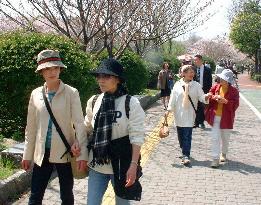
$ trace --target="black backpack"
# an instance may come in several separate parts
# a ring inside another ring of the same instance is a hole
[[[125,110],[127,118],[129,119],[130,104],[130,102],[131,96],[127,94],[126,96],[125,105]],[[98,94],[94,96],[92,103],[92,111],[93,109],[95,104],[100,94]]]

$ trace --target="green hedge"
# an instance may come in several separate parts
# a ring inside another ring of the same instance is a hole
[[[129,92],[131,95],[138,94],[144,91],[145,87],[146,89],[147,87],[149,77],[149,75],[144,62],[141,57],[133,52],[126,50],[122,56],[121,55],[120,61],[126,70],[125,72],[125,76],[127,85]]]
[[[119,61],[123,66],[125,70],[124,72],[129,93],[132,95],[136,95],[143,92],[147,87],[148,82],[149,78],[149,74],[146,68],[145,61],[143,61],[141,57],[135,53],[129,50],[127,50],[120,56]],[[108,58],[108,54],[106,50],[105,50],[98,55],[100,56],[95,56],[95,59],[93,59],[94,63],[95,61],[97,65],[103,60]]]
[[[28,102],[31,91],[37,87],[42,85],[44,81],[40,75],[34,72],[37,66],[36,59],[38,53],[44,49],[55,49],[59,50],[64,63],[69,67],[63,71],[60,78],[66,83],[78,89],[84,106],[88,98],[93,93],[94,85],[94,79],[90,76],[89,71],[92,67],[92,62],[90,57],[84,52],[80,48],[75,42],[64,37],[50,34],[28,33],[20,31],[0,35],[0,107],[0,123],[1,133],[8,137],[13,136],[17,136],[17,133],[23,133],[26,121],[26,118]]]

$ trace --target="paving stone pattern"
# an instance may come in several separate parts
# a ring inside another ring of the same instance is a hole
[[[170,129],[171,133],[169,137],[161,140],[150,156],[143,168],[144,174],[141,180],[143,187],[143,194],[141,202],[132,202],[132,205],[193,205],[202,204],[206,205],[210,204],[221,205],[261,205],[261,122],[245,103],[243,100],[240,100],[240,106],[236,113],[235,127],[231,136],[229,153],[228,155],[229,161],[221,165],[219,169],[213,169],[209,167],[211,162],[211,147],[210,128],[208,125],[206,130],[196,129],[193,132],[192,151],[191,153],[192,159],[190,168],[182,166],[178,157],[180,153],[178,144],[176,131],[173,127]],[[151,108],[147,110],[146,127],[146,133],[149,134],[156,127],[164,112],[162,104],[158,101]],[[43,205],[55,205],[60,204],[58,179],[56,177],[49,185],[44,198]],[[74,192],[76,205],[86,204],[87,180],[75,180]],[[24,205],[28,203],[28,194],[26,194],[21,198],[12,205]],[[248,85],[249,82],[242,82]]]

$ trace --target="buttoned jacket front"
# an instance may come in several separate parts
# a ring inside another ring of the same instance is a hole
[[[65,84],[61,80],[59,87],[50,105],[55,118],[70,145],[72,145],[76,137],[83,148],[86,147],[87,142],[86,129],[83,116],[79,94],[77,89]],[[23,159],[26,160],[33,160],[37,165],[41,166],[44,157],[46,136],[50,117],[45,105],[42,92],[43,86],[41,86],[32,91],[28,107],[27,124],[25,134],[25,145]],[[70,161],[69,154],[65,155],[62,159],[61,157],[66,150],[65,146],[58,133],[54,125],[52,127],[52,133],[50,155],[49,161],[53,163],[65,163]],[[76,160],[87,160],[87,149],[81,149],[81,154]]]

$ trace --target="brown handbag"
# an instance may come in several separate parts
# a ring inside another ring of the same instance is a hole
[[[167,121],[167,117],[165,114],[164,119],[164,123],[163,121],[161,128],[160,126],[159,135],[160,138],[164,138],[168,136],[169,134],[169,130]]]

